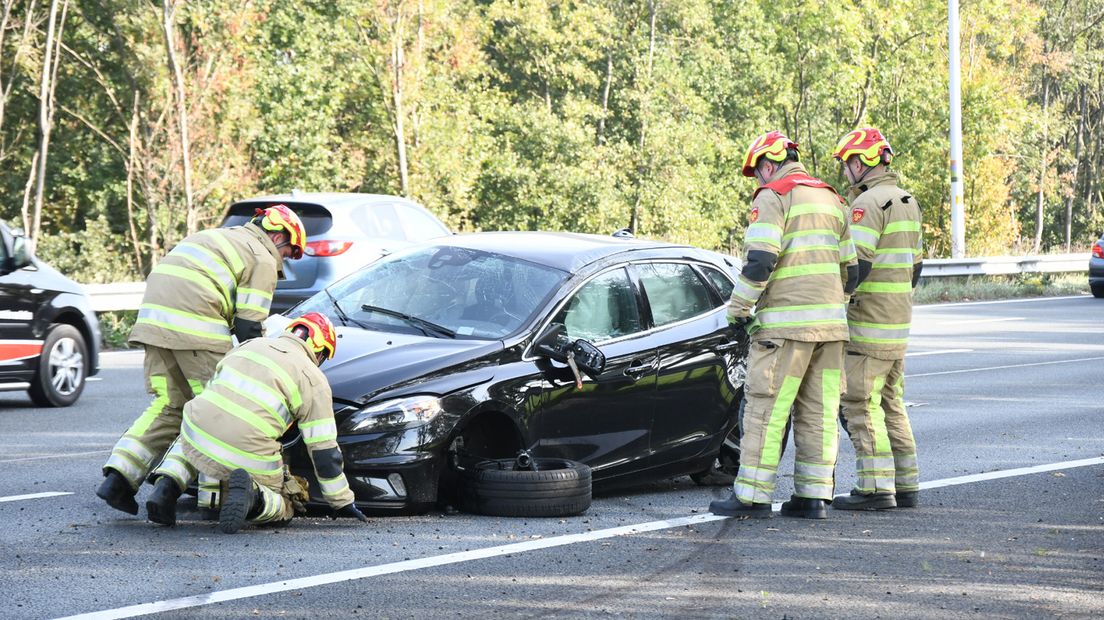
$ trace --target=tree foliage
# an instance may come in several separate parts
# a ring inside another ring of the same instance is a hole
[[[837,139],[855,126],[881,127],[896,148],[895,166],[922,206],[929,255],[949,254],[946,3],[920,0],[871,3],[813,0],[311,0],[68,0],[59,36],[54,112],[45,180],[40,251],[86,281],[137,278],[187,232],[189,192],[199,227],[216,225],[233,199],[297,189],[402,194],[418,200],[457,230],[536,229],[606,233],[630,225],[638,234],[735,252],[741,239],[752,182],[738,175],[744,149],[754,136],[777,127],[799,142],[809,170],[842,188],[843,181],[830,154]],[[1084,248],[1104,226],[1104,191],[1098,179],[1104,164],[1104,0],[978,0],[962,4],[963,114],[968,252],[975,255]],[[0,0],[0,218],[22,223],[33,189],[49,0]],[[185,131],[174,99],[183,85]],[[186,132],[190,190],[183,181]]]

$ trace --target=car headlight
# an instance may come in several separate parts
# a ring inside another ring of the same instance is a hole
[[[371,433],[425,425],[442,412],[439,398],[433,396],[423,395],[385,401],[367,406],[355,412],[341,424],[342,433]]]

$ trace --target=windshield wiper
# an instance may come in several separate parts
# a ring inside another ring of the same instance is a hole
[[[429,337],[431,331],[451,338],[456,338],[456,332],[450,329],[427,320],[394,310],[365,304],[360,307],[366,311],[375,312],[404,320],[416,327]]]
[[[339,319],[343,325],[347,326],[352,323],[364,329],[369,329],[366,325],[348,316],[346,312],[342,309],[337,300],[328,289],[322,289],[330,300],[337,314]]]

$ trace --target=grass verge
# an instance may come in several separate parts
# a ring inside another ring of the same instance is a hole
[[[977,276],[922,279],[914,294],[913,303],[919,305],[955,302],[980,301],[1020,298],[1076,295],[1089,292],[1087,274],[1081,273],[1073,274],[1020,274],[1005,276]]]
[[[127,341],[128,336],[136,321],[137,310],[130,311],[106,311],[97,313],[105,351],[129,348]]]

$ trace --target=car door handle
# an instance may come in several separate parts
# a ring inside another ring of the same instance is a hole
[[[624,373],[626,376],[641,375],[654,370],[657,366],[658,358],[653,358],[647,361],[635,363],[625,368]]]

